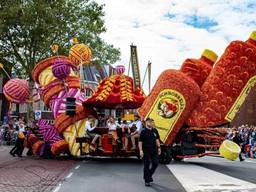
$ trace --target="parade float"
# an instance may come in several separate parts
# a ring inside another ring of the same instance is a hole
[[[144,93],[142,89],[134,86],[133,80],[131,77],[124,75],[125,70],[124,66],[121,65],[116,67],[116,74],[104,79],[100,82],[98,87],[92,96],[87,99],[83,104],[85,108],[91,108],[93,107],[99,109],[107,109],[111,110],[122,109],[124,113],[126,109],[129,110],[136,109],[140,107],[144,101],[145,97]],[[130,151],[131,145],[128,145],[128,150],[126,151],[121,150],[122,146],[118,146],[114,151],[114,146],[112,146],[112,138],[108,134],[108,130],[106,127],[96,128],[96,132],[102,135],[102,139],[104,152],[91,152],[90,155],[114,155],[125,156],[138,155],[138,151]],[[117,133],[119,138],[123,138],[125,134],[123,134],[120,128]],[[85,138],[78,138],[77,141],[81,143],[82,142],[87,142]]]
[[[163,161],[168,162],[172,157],[177,160],[187,157],[201,156],[213,154],[210,151],[218,149],[222,156],[234,160],[240,152],[240,148],[232,142],[223,142],[227,133],[227,129],[217,127],[227,127],[228,122],[232,121],[247,95],[255,83],[256,67],[256,33],[254,30],[246,42],[238,41],[234,41],[230,43],[218,61],[214,64],[213,68],[209,71],[211,65],[216,61],[217,57],[213,52],[207,51],[202,55],[204,61],[208,59],[208,68],[205,62],[192,59],[187,59],[183,64],[180,70],[176,70],[168,69],[161,74],[151,92],[139,110],[140,115],[144,118],[150,117],[155,119],[155,124],[159,131],[161,139],[165,146],[163,150],[166,156]]]
[[[68,149],[70,153],[74,156],[80,156],[79,145],[76,141],[76,137],[81,137],[85,135],[85,123],[87,116],[92,115],[97,116],[96,112],[91,108],[85,108],[81,105],[85,100],[84,95],[80,89],[80,79],[79,75],[78,70],[79,65],[86,64],[90,62],[91,56],[91,52],[89,48],[84,44],[75,44],[70,50],[69,57],[57,55],[46,59],[38,63],[35,67],[32,73],[33,79],[38,85],[41,97],[45,105],[50,108],[53,114],[54,118],[54,127],[57,132],[62,135],[66,143],[68,143]],[[75,113],[71,116],[65,113],[67,106],[66,102],[67,98],[75,98]],[[60,146],[55,146],[56,151],[61,151],[57,148],[64,148]],[[64,142],[60,143],[64,145]]]
[[[234,41],[230,43],[218,61],[217,56],[213,51],[206,49],[200,59],[186,59],[179,70],[166,69],[159,77],[146,99],[143,91],[134,78],[124,75],[124,66],[116,66],[116,74],[109,76],[101,81],[92,96],[86,99],[80,88],[79,66],[89,64],[92,57],[90,48],[83,44],[76,44],[70,49],[68,57],[59,55],[47,58],[39,62],[33,70],[32,75],[33,79],[37,85],[40,96],[46,106],[50,108],[54,117],[54,122],[52,126],[44,120],[38,120],[39,130],[43,137],[42,141],[32,134],[28,140],[33,149],[34,154],[41,156],[46,145],[50,147],[52,154],[57,155],[67,151],[74,156],[80,156],[86,154],[90,155],[109,156],[113,155],[126,156],[137,155],[139,152],[124,151],[114,152],[106,127],[96,127],[96,132],[102,135],[104,152],[94,151],[89,151],[90,140],[85,133],[85,122],[89,116],[97,117],[97,109],[103,109],[116,110],[117,108],[128,109],[136,109],[142,119],[149,117],[154,119],[156,127],[159,132],[162,145],[162,153],[159,160],[163,163],[169,163],[172,159],[179,160],[185,158],[198,157],[219,153],[226,158],[232,160],[236,159],[241,150],[236,144],[225,140],[228,130],[228,123],[232,122],[254,84],[256,75],[256,32],[252,32],[251,36],[246,42]],[[9,101],[21,103],[26,102],[29,96],[29,89],[26,81],[18,79],[11,79],[4,87],[4,93]],[[75,111],[73,115],[66,113],[68,108],[67,101],[71,97],[75,102]]]

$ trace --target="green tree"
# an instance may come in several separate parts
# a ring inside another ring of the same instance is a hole
[[[69,41],[71,37],[77,37],[79,41],[89,45],[93,53],[93,60],[97,60],[102,64],[111,64],[117,61],[120,56],[120,51],[112,45],[105,42],[99,35],[106,31],[104,23],[104,10],[103,12],[104,5],[100,5],[93,1],[89,0],[5,0],[0,1],[0,61],[4,64],[6,68],[16,70],[18,75],[22,75],[31,79],[31,72],[37,62],[51,55],[50,45],[57,42],[60,46],[59,54],[67,54],[70,45]]]

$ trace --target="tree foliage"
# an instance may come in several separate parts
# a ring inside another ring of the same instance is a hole
[[[77,37],[79,41],[85,43],[91,47],[93,54],[93,59],[98,61],[102,64],[111,64],[117,61],[120,56],[120,51],[112,45],[105,42],[99,35],[106,31],[103,18],[104,16],[103,5],[100,5],[93,1],[89,0],[6,0],[0,2],[0,62],[4,63],[5,67],[16,70],[20,76],[22,72],[27,77],[31,77],[31,72],[37,62],[42,59],[51,55],[50,45],[57,42],[60,46],[59,54],[67,54],[70,45],[69,40],[73,37]]]

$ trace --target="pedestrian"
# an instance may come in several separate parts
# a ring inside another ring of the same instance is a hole
[[[20,157],[22,157],[22,155],[24,148],[25,132],[25,127],[22,126],[24,125],[22,125],[18,134],[17,137],[15,144],[15,146],[11,149],[10,154],[13,156],[17,155],[16,154]]]
[[[141,131],[139,141],[139,143],[140,157],[143,158],[144,168],[144,174],[145,186],[149,187],[150,186],[150,182],[153,182],[153,177],[152,177],[158,165],[159,159],[158,155],[162,154],[161,153],[160,143],[160,139],[159,134],[156,128],[153,127],[154,123],[153,124],[154,120],[150,118],[147,118],[145,124],[145,128]]]
[[[28,149],[27,153],[25,154],[28,156],[32,156],[33,155],[32,146],[31,142],[29,140],[29,136],[33,133],[31,127],[27,126],[25,129],[26,133],[26,137],[24,141],[24,147],[25,145]]]
[[[242,143],[243,145],[243,140],[241,139],[241,135],[240,137],[238,130],[235,134],[235,136],[233,138],[233,142],[234,142],[241,147]],[[239,157],[240,161],[244,161],[245,159],[242,158],[242,150],[239,155]]]
[[[12,126],[15,131],[19,132],[22,127],[23,124],[24,126],[24,123],[22,123],[21,119],[17,120],[18,119],[14,118],[11,123],[10,125]]]
[[[18,135],[14,146],[9,153],[13,156],[17,155],[16,154],[20,157],[22,157],[22,153],[24,149],[23,145],[24,139],[25,137],[23,133],[19,133]]]
[[[4,133],[4,140],[6,144],[7,145],[11,145],[11,135],[10,126],[8,125],[6,125]]]

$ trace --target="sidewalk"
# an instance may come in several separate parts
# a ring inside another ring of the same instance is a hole
[[[1,145],[0,148],[0,167],[2,163],[14,160],[15,158],[10,155],[9,156],[9,151],[11,150],[13,146],[9,146]]]
[[[17,192],[47,192],[51,191],[66,175],[69,171],[76,163],[74,160],[64,159],[43,159],[35,157],[27,157],[25,156],[21,158],[17,157],[12,157],[9,153],[12,146],[0,146],[0,192]]]

